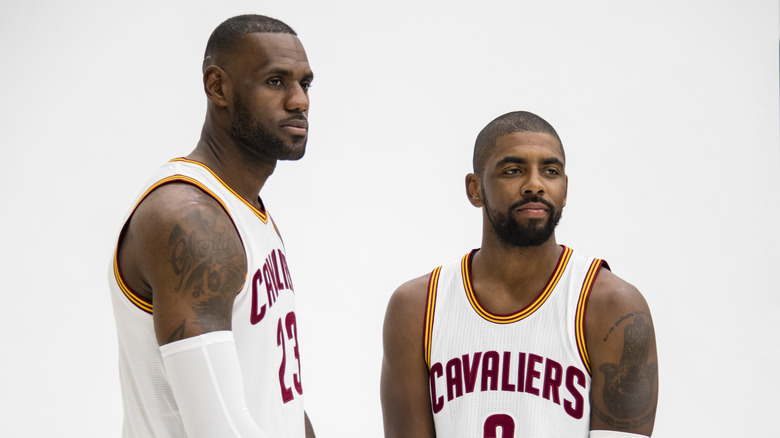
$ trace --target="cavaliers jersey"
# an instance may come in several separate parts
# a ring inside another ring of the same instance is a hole
[[[215,174],[203,164],[181,158],[167,163],[154,175],[126,217],[123,230],[138,204],[153,190],[167,183],[185,183],[194,185],[220,203],[233,222],[243,244],[247,262],[247,278],[233,305],[232,328],[240,364],[248,410],[254,420],[269,437],[304,437],[304,414],[293,286],[282,240],[268,214],[257,209],[240,197]],[[153,326],[153,303],[135,293],[123,282],[115,249],[109,281],[118,336],[119,366],[124,409],[123,437],[184,437],[186,433],[164,367]]]
[[[582,256],[562,245],[562,252],[552,275],[539,295],[524,308],[512,314],[502,315],[492,313],[481,305],[473,289],[471,279],[471,261],[477,249],[460,259],[436,268],[430,276],[426,309],[424,355],[429,368],[431,404],[437,437],[498,438],[564,438],[587,437],[589,433],[590,413],[589,399],[591,378],[584,336],[584,312],[587,299],[603,261]]]

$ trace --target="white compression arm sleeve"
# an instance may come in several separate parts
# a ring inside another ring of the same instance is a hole
[[[232,331],[217,331],[163,345],[160,349],[168,376],[188,437],[258,437],[267,438],[249,414],[245,401],[243,381]]]
[[[649,438],[648,436],[636,434],[617,431],[601,430],[591,430],[589,436],[591,438]]]

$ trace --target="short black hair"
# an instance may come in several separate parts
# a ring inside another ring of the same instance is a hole
[[[239,46],[244,35],[251,33],[285,33],[298,36],[292,28],[282,21],[266,16],[254,14],[247,14],[233,17],[226,20],[218,26],[212,33],[207,43],[203,63],[203,72],[211,65],[219,65],[224,62],[224,57],[229,54]]]
[[[498,117],[486,125],[478,135],[475,143],[473,155],[473,171],[480,177],[483,173],[487,158],[500,137],[517,132],[527,132],[546,133],[553,136],[558,142],[562,153],[564,153],[562,143],[556,131],[547,121],[535,114],[525,111],[510,112]]]

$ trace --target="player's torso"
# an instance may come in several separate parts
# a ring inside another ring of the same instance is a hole
[[[235,194],[204,166],[181,159],[166,164],[154,177],[149,187],[153,189],[168,182],[186,182],[197,186],[221,203],[230,216],[241,238],[247,258],[247,273],[245,285],[234,300],[232,326],[242,372],[247,405],[252,416],[269,437],[304,437],[303,389],[301,384],[294,291],[283,243],[270,217],[264,212],[256,209]],[[168,430],[180,420],[161,362],[152,324],[152,303],[144,302],[113,276],[112,287],[122,292],[113,294],[120,348],[120,366],[126,410],[141,409],[147,418],[141,421],[161,423],[149,427]],[[126,422],[133,421],[140,413],[126,413]],[[135,427],[138,433],[144,434],[145,424]]]
[[[600,262],[573,254],[569,248],[564,247],[557,267],[546,288],[526,308],[509,315],[495,315],[482,307],[471,288],[470,271],[470,255],[434,271],[431,278],[426,325],[426,349],[429,359],[432,410],[438,436],[479,438],[586,437],[588,433],[590,409],[588,401],[591,378],[583,357],[585,353],[578,344],[584,342],[582,334],[584,312],[578,311],[583,305],[581,294],[584,284],[588,292]]]
[[[294,290],[283,244],[269,218],[263,234],[258,230],[247,238],[253,241],[251,249],[247,246],[248,266],[247,283],[235,300],[232,324],[246,389],[247,404],[252,415],[261,424],[275,424],[275,429],[269,429],[268,436],[303,436],[303,395]]]

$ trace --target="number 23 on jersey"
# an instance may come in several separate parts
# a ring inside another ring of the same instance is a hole
[[[293,387],[299,395],[303,394],[301,379],[301,373],[299,352],[297,336],[297,327],[295,313],[290,311],[285,317],[278,320],[277,329],[277,344],[282,350],[282,357],[279,372],[279,379],[282,398],[283,402],[286,403],[294,399]],[[292,387],[286,383],[287,367],[288,363],[287,350],[287,342],[293,341],[292,348],[295,364],[289,364],[293,367],[292,380]],[[295,371],[297,363],[297,373]]]

